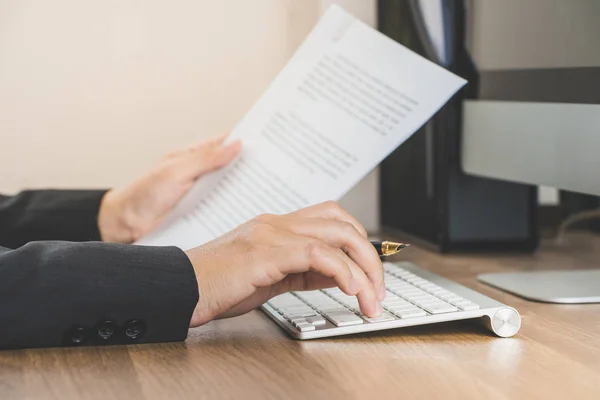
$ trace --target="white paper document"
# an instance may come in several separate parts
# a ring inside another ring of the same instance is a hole
[[[369,172],[427,121],[466,81],[416,54],[356,19],[338,6],[330,7],[310,34],[263,95],[233,130],[227,140],[242,139],[243,150],[239,158],[223,169],[199,179],[162,226],[137,242],[144,245],[173,245],[186,249],[202,244],[227,232],[244,222],[262,213],[282,214],[328,200],[338,200]]]

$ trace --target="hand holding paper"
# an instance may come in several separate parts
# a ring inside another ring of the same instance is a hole
[[[222,144],[226,136],[219,136],[214,138],[202,141],[192,146],[178,150],[169,154],[153,168],[126,186],[108,191],[103,197],[97,218],[99,231],[103,241],[129,244],[139,239],[161,224],[198,178],[226,165],[238,155],[241,149],[240,141],[231,141],[226,145]]]

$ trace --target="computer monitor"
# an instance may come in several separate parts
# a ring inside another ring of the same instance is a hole
[[[467,3],[467,47],[479,73],[477,98],[463,102],[461,154],[463,172],[476,176],[538,185],[545,185],[577,192],[600,195],[600,25],[600,3],[596,0],[476,0]],[[585,270],[481,275],[480,281],[532,300],[566,303],[600,302],[600,270]]]

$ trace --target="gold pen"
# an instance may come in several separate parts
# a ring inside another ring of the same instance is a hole
[[[380,256],[387,256],[392,255],[398,253],[402,249],[410,246],[409,244],[401,243],[386,241],[381,242],[375,241],[371,241],[372,245],[376,248],[377,251]]]

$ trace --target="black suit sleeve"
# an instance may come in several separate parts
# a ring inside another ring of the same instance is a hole
[[[20,348],[178,341],[186,339],[190,319],[198,299],[198,287],[193,267],[184,252],[174,247],[153,247],[100,243],[96,218],[105,191],[27,191],[13,197],[0,196],[0,247],[0,276],[0,348]],[[72,241],[91,241],[86,243],[72,243]]]
[[[193,267],[183,251],[174,247],[157,247],[110,244],[97,242],[81,243],[59,242],[33,242],[14,250],[0,248],[0,348],[51,347],[57,346],[143,343],[185,340],[194,308],[198,300],[198,287]]]
[[[97,223],[97,217],[101,201],[106,191],[102,190],[40,190],[38,191],[24,191],[15,196],[0,196],[0,246],[12,248],[17,248],[30,241],[51,240],[78,241],[100,241],[100,235]]]

